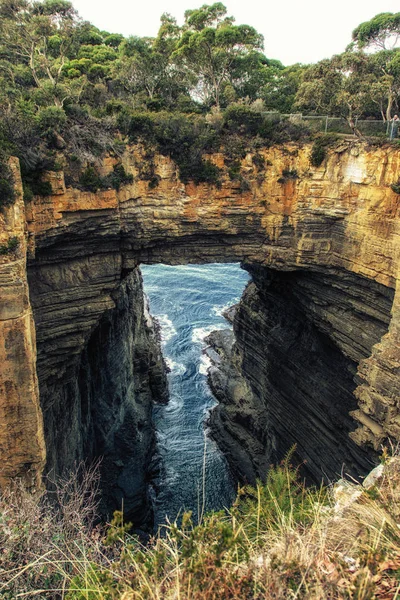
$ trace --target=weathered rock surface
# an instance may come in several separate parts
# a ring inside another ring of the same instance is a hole
[[[277,463],[294,444],[299,462],[306,461],[305,469],[315,481],[336,479],[342,469],[354,476],[369,471],[375,453],[363,451],[350,437],[355,425],[349,413],[357,408],[355,396],[357,365],[371,353],[372,346],[378,342],[387,331],[394,291],[353,274],[332,271],[322,274],[302,271],[281,273],[260,267],[248,267],[254,280],[248,286],[242,299],[234,321],[236,340],[234,363],[250,384],[254,396],[245,395],[249,422],[259,423],[260,404],[268,435],[270,461]],[[231,395],[232,377],[228,370],[226,398],[214,411],[213,421],[218,428],[217,438],[225,435],[218,423],[223,420],[225,431],[229,431],[232,421],[237,422],[240,403]],[[258,442],[266,447],[262,431],[253,426],[245,428],[246,444]],[[265,476],[265,465],[254,464],[254,476],[246,479],[254,483],[255,477]]]
[[[51,479],[82,461],[92,462],[100,458],[102,501],[100,509],[108,518],[116,508],[123,508],[128,519],[141,524],[151,522],[151,510],[148,495],[148,471],[155,442],[151,414],[153,403],[166,401],[167,386],[163,361],[151,318],[145,305],[140,271],[136,268],[113,292],[114,307],[106,310],[86,341],[78,361],[71,361],[67,369],[60,370],[60,357],[54,352],[53,363],[41,354],[38,360],[38,375],[47,383],[41,389],[47,456],[46,472]],[[57,337],[58,347],[63,347],[63,338],[68,341],[68,328],[69,312],[58,311],[58,326]],[[45,288],[45,280],[34,279],[31,286],[32,304],[38,303]],[[55,264],[46,274],[52,278],[61,276]],[[43,308],[43,320],[49,314]],[[38,310],[38,319],[40,323],[42,313]],[[64,303],[68,307],[68,296]]]
[[[122,159],[126,170],[134,175],[134,182],[117,192],[112,189],[95,194],[65,187],[63,173],[49,174],[55,195],[34,200],[27,209],[30,290],[37,335],[38,371],[42,406],[48,423],[59,421],[55,435],[46,444],[62,449],[61,456],[74,455],[75,437],[67,451],[70,430],[75,431],[77,379],[88,344],[104,313],[116,306],[115,294],[125,277],[141,262],[194,263],[221,261],[242,261],[258,273],[257,290],[252,284],[234,322],[243,327],[238,339],[238,360],[262,413],[261,424],[248,421],[265,458],[272,450],[278,456],[295,435],[300,457],[318,461],[318,470],[337,470],[347,452],[350,469],[364,464],[362,447],[377,450],[386,437],[399,438],[400,333],[399,252],[399,197],[389,186],[400,177],[400,151],[394,148],[344,144],[317,169],[309,164],[310,147],[292,145],[264,150],[265,168],[259,169],[248,155],[242,162],[242,173],[250,188],[242,194],[238,184],[229,180],[226,168],[221,188],[181,184],[174,164],[167,157],[155,156],[155,170],[161,181],[155,190],[139,177],[138,162],[145,160],[139,147],[127,151]],[[251,319],[256,319],[264,334],[251,341],[245,331]],[[322,456],[318,449],[334,436],[338,451],[332,456]],[[10,476],[19,472],[24,462],[24,452],[13,460]],[[297,179],[282,180],[283,170],[297,172]],[[109,158],[101,164],[104,172],[111,169],[115,159]],[[215,154],[211,159],[224,169],[224,156]],[[38,448],[32,461],[39,468],[42,456]],[[2,404],[11,407],[8,397],[3,391]],[[7,445],[0,458],[9,461]],[[18,357],[13,360],[29,365],[29,360]],[[278,391],[279,382],[287,383],[285,390]],[[309,430],[305,425],[310,404]],[[279,369],[287,370],[284,376],[277,377]],[[320,385],[319,395],[310,393]],[[29,378],[33,390],[34,373]],[[301,368],[293,363],[301,359]]]
[[[26,265],[25,215],[18,161],[12,160],[10,164],[14,175],[17,198],[15,204],[0,210],[0,246],[8,247],[9,241],[14,238],[18,244],[15,251],[0,255],[0,487],[8,484],[12,479],[19,478],[23,479],[27,486],[33,488],[41,488],[41,474],[45,459],[45,449],[42,414],[39,403],[39,394],[36,370],[36,339],[32,311],[29,299]]]
[[[263,478],[266,474],[271,460],[270,438],[268,428],[268,414],[263,399],[258,399],[253,392],[246,376],[242,373],[241,364],[241,358],[234,343],[235,339],[233,331],[229,330],[212,331],[205,339],[209,346],[206,351],[213,365],[208,370],[208,380],[210,387],[219,403],[210,413],[209,422],[210,430],[212,435],[225,455],[232,471],[241,482],[254,483],[257,477]]]

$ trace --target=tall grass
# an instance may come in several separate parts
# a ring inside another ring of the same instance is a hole
[[[54,507],[44,498],[34,499],[20,489],[10,491],[0,500],[0,598],[64,598],[68,600],[191,600],[298,599],[353,598],[359,600],[400,598],[400,457],[393,457],[387,461],[382,478],[370,490],[350,482],[341,482],[330,488],[306,488],[288,459],[270,471],[266,482],[240,489],[235,502],[229,511],[207,514],[195,525],[189,512],[184,514],[180,524],[168,523],[163,528],[163,536],[155,536],[146,547],[130,532],[130,523],[124,523],[122,512],[116,512],[113,521],[105,528],[94,528],[93,472],[79,487],[71,480]]]

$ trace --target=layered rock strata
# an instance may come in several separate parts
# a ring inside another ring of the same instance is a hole
[[[248,267],[253,279],[245,291],[234,320],[236,340],[231,360],[219,367],[226,374],[225,389],[219,389],[220,404],[214,411],[211,422],[216,437],[224,448],[230,442],[231,465],[234,469],[244,449],[249,448],[248,455],[253,468],[244,473],[239,470],[239,477],[253,483],[257,477],[265,477],[268,462],[259,458],[264,456],[271,462],[278,462],[295,445],[295,458],[304,463],[304,470],[313,481],[337,479],[342,470],[354,476],[367,472],[374,459],[374,452],[361,449],[351,437],[354,427],[352,412],[358,409],[354,392],[357,386],[357,365],[371,354],[372,348],[387,331],[394,292],[384,286],[349,273],[333,270],[322,273],[301,271],[284,273],[261,267]],[[237,390],[237,372],[250,384],[251,392]],[[210,377],[214,389],[216,376],[211,370]],[[237,439],[237,452],[232,439]]]
[[[4,248],[4,253],[0,253],[0,487],[7,485],[14,479],[22,479],[29,489],[42,488],[41,475],[45,460],[45,445],[43,435],[43,422],[39,399],[38,381],[36,371],[36,343],[35,328],[29,296],[26,266],[26,224],[21,182],[18,161],[13,158],[10,162],[15,182],[16,200],[13,205],[0,210],[0,247]],[[14,250],[10,243],[14,242]]]
[[[60,468],[84,455],[85,444],[81,438],[79,373],[84,373],[88,345],[106,312],[115,308],[121,282],[142,262],[189,263],[240,261],[251,266],[258,284],[247,292],[248,310],[242,303],[237,322],[243,324],[242,339],[238,333],[238,350],[248,385],[257,397],[257,409],[267,405],[264,389],[275,399],[259,420],[263,461],[296,436],[300,457],[318,461],[318,471],[337,469],[349,451],[351,469],[364,464],[364,449],[354,457],[349,435],[356,445],[376,451],[387,438],[400,438],[399,392],[400,370],[399,255],[399,196],[390,187],[400,178],[400,151],[393,147],[374,147],[344,142],[329,151],[328,157],[318,169],[310,166],[310,146],[289,145],[261,150],[262,161],[246,156],[241,163],[241,175],[247,182],[247,190],[229,178],[223,154],[210,157],[222,170],[221,187],[180,183],[176,165],[167,157],[154,155],[154,169],[160,184],[152,189],[140,177],[140,162],[147,160],[141,147],[128,149],[122,158],[125,169],[135,177],[132,184],[94,194],[65,186],[64,172],[47,173],[54,195],[35,199],[27,208],[26,222],[29,254],[28,276],[36,326],[39,386],[46,425],[49,465],[54,466],[57,454]],[[38,474],[44,457],[39,443],[15,455],[17,449],[1,442],[1,462],[10,461],[9,477],[22,471],[26,455]],[[29,380],[29,399],[18,420],[30,422],[28,406],[35,406],[34,350],[28,356],[11,356],[15,372],[7,380],[17,382],[17,363],[23,366]],[[324,350],[312,385],[306,381],[315,372],[303,356],[319,344]],[[245,332],[254,318],[262,331],[262,357]],[[320,458],[319,448],[336,433],[336,425],[340,431],[337,454]],[[288,372],[282,379],[287,388],[277,392],[278,363],[269,371],[275,352]],[[302,352],[294,351],[291,328],[277,313],[277,305],[292,323]],[[305,426],[296,431],[296,422],[305,423],[308,409],[312,426],[311,443],[305,437]],[[118,159],[110,157],[100,163],[103,175],[110,171]],[[13,400],[3,388],[1,401],[11,415]],[[331,364],[335,374],[326,381],[323,375]],[[320,396],[310,393],[313,386],[321,385]],[[25,439],[34,439],[27,426],[23,428]],[[33,330],[29,335],[29,346],[35,347]],[[365,330],[364,338],[348,328]],[[11,265],[12,277],[18,278],[16,265]],[[292,353],[303,367],[293,365]],[[18,301],[26,295],[21,286]],[[34,427],[37,436],[40,414]],[[371,302],[379,305],[375,315]],[[286,419],[285,426],[274,422]],[[319,398],[326,391],[328,400]]]
[[[100,319],[87,334],[90,318],[81,327],[82,348],[79,353],[70,353],[68,366],[63,361],[70,348],[71,310],[74,306],[71,297],[70,277],[77,274],[76,262],[73,269],[55,264],[41,271],[41,276],[30,273],[32,303],[35,309],[39,333],[38,340],[39,354],[37,363],[39,379],[42,383],[41,393],[47,454],[46,475],[50,483],[65,471],[73,470],[81,462],[91,463],[100,460],[101,513],[109,518],[115,508],[123,508],[127,518],[138,524],[150,523],[151,519],[151,508],[148,496],[149,467],[153,453],[155,441],[151,415],[154,402],[163,402],[167,400],[166,372],[154,326],[145,302],[141,275],[138,269],[134,269],[112,292],[113,306],[103,311]],[[53,295],[52,282],[61,282],[64,276],[64,286],[59,286],[56,302]],[[92,268],[91,275],[100,282],[104,271]],[[53,350],[49,360],[49,345]],[[76,286],[77,295],[83,291]],[[82,301],[77,297],[74,302]]]

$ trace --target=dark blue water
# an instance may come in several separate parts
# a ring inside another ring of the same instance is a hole
[[[230,327],[221,312],[239,300],[249,277],[237,264],[214,264],[206,265],[167,266],[163,265],[142,266],[145,292],[149,297],[151,314],[157,318],[161,326],[163,353],[171,370],[168,376],[169,382],[170,400],[168,405],[155,407],[154,414],[161,468],[160,479],[157,484],[158,491],[155,504],[155,524],[163,524],[167,516],[172,521],[184,510],[192,510],[196,522],[201,514],[212,509],[217,510],[230,505],[235,495],[235,488],[225,460],[214,441],[209,438],[204,424],[210,410],[216,402],[208,387],[206,379],[208,360],[202,353],[206,345],[203,339],[211,330]]]

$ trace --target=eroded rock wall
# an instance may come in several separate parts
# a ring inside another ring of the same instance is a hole
[[[224,446],[231,437],[231,466],[235,468],[235,454],[240,455],[246,447],[259,447],[259,451],[250,453],[253,468],[238,475],[254,483],[256,477],[264,477],[268,464],[278,462],[295,445],[297,462],[305,462],[304,469],[314,481],[335,479],[344,471],[354,476],[366,473],[376,457],[373,450],[357,445],[350,436],[354,429],[353,411],[358,408],[354,392],[358,383],[357,368],[360,361],[371,355],[372,348],[388,331],[394,291],[362,277],[332,269],[325,272],[297,272],[283,273],[260,267],[248,267],[254,281],[248,286],[239,305],[234,322],[236,341],[233,353],[233,363],[227,367],[231,373],[226,382],[226,393],[211,420],[217,440]],[[252,392],[240,395],[232,383],[235,379],[233,366],[249,382]],[[264,428],[260,427],[259,413],[263,414]]]
[[[81,326],[78,318],[71,317],[70,310],[82,301],[80,285],[71,285],[71,274],[81,272],[64,264],[54,264],[30,273],[32,302],[36,310],[38,327],[38,369],[47,453],[46,476],[50,484],[59,476],[75,469],[82,462],[89,464],[100,460],[101,513],[109,518],[115,509],[123,508],[127,518],[138,524],[149,524],[151,520],[151,508],[148,496],[148,479],[155,440],[151,414],[153,403],[167,401],[167,389],[165,369],[153,323],[146,307],[140,271],[136,268],[116,286],[108,302],[93,298],[92,315],[101,315],[96,322],[89,311]],[[92,278],[99,277],[99,263],[92,262]],[[103,279],[107,272],[107,257],[103,256],[101,272]],[[70,340],[79,345],[80,352],[75,352]],[[70,359],[68,365],[64,361],[66,352]],[[43,294],[47,297],[47,302],[43,302]],[[74,298],[73,291],[80,295]]]
[[[78,373],[88,344],[104,313],[115,308],[115,294],[124,278],[142,262],[172,263],[237,261],[283,273],[267,291],[258,283],[258,307],[253,316],[249,307],[247,318],[259,318],[271,349],[290,340],[290,326],[280,322],[272,306],[279,305],[296,324],[292,327],[304,348],[317,344],[333,346],[342,358],[335,358],[340,386],[352,386],[351,400],[345,394],[337,418],[343,435],[340,443],[349,443],[347,437],[375,452],[387,437],[400,438],[399,392],[400,370],[399,220],[400,198],[390,187],[400,176],[400,151],[392,146],[376,147],[344,141],[329,150],[327,158],[318,169],[310,166],[310,146],[290,145],[260,150],[261,162],[248,155],[242,160],[241,175],[247,182],[247,191],[228,176],[228,166],[222,153],[210,157],[221,169],[221,187],[180,183],[177,168],[169,158],[155,154],[153,160],[159,186],[152,189],[140,176],[140,163],[147,160],[143,147],[128,148],[122,158],[125,169],[134,176],[133,184],[95,194],[66,186],[63,172],[47,173],[54,195],[35,199],[27,208],[30,291],[36,326],[38,359],[37,366],[45,422],[54,424],[47,429],[47,445],[56,447],[68,465],[81,456]],[[246,377],[253,391],[264,387],[264,380],[257,387],[252,369],[264,372],[249,339],[247,352],[261,367],[247,365]],[[307,364],[285,378],[293,393],[306,384]],[[383,323],[369,327],[365,338],[338,325],[349,317],[352,328],[362,330],[364,321]],[[371,312],[370,292],[388,301],[376,317]],[[326,306],[336,306],[335,290],[346,297],[349,308],[340,313]],[[28,455],[24,450],[13,462],[11,473],[18,473]],[[108,173],[119,159],[110,156],[101,162],[102,174]],[[39,471],[44,458],[38,445],[31,461]],[[292,422],[299,418],[301,403],[291,399]],[[271,441],[282,440],[290,434],[277,428]],[[359,285],[365,299],[351,297],[350,289]],[[1,402],[11,414],[13,408],[4,389]],[[30,387],[35,389],[35,372],[27,370]],[[23,284],[16,296],[20,303],[27,291]],[[281,331],[282,341],[273,341],[272,331]],[[393,290],[394,298],[389,328],[387,322]],[[267,423],[271,413],[265,412],[258,422]],[[317,423],[321,409],[315,406],[313,420]],[[286,282],[284,272],[300,274]],[[33,332],[29,333],[29,345],[35,347]],[[316,450],[306,448],[305,453],[315,457]],[[15,369],[20,355],[11,358]],[[320,423],[314,430],[319,435],[323,429]],[[331,399],[333,386],[326,384]],[[298,329],[304,321],[309,329]],[[258,411],[264,401],[260,393]],[[280,405],[276,395],[275,409]],[[21,262],[21,278],[25,272]]]
[[[24,205],[22,197],[22,186],[17,159],[11,159],[10,164],[15,180],[16,200],[13,205],[0,210],[0,247],[4,248],[4,253],[0,253],[0,488],[16,478],[22,479],[29,488],[41,489],[41,475],[45,459],[45,441],[43,435],[43,422],[39,399],[38,381],[36,371],[36,343],[35,328],[29,295],[26,266],[26,226]],[[11,240],[15,241],[15,249],[9,252]]]

